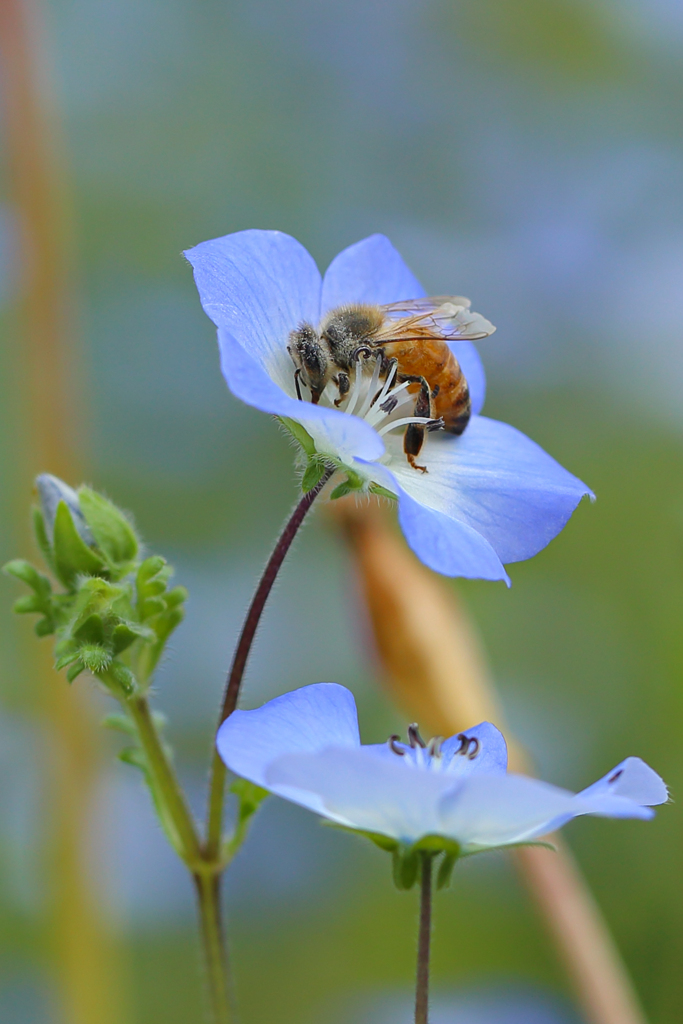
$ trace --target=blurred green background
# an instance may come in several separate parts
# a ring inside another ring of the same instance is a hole
[[[149,548],[168,556],[191,595],[187,617],[159,674],[156,704],[167,712],[177,758],[198,812],[215,712],[236,633],[256,576],[297,493],[290,449],[272,421],[234,401],[221,381],[213,327],[203,315],[181,250],[210,237],[249,227],[278,228],[298,237],[324,267],[339,249],[377,230],[388,234],[429,291],[466,293],[499,331],[479,347],[490,379],[486,413],[523,429],[596,491],[598,503],[582,505],[563,534],[532,562],[511,567],[512,585],[458,582],[487,645],[509,718],[548,780],[578,789],[628,754],[641,754],[665,777],[675,798],[682,781],[683,559],[683,9],[677,0],[350,0],[342,5],[320,0],[45,0],[39,10],[64,137],[76,256],[78,441],[88,480],[133,513]],[[243,1024],[408,1020],[414,956],[415,895],[393,891],[386,855],[318,825],[312,814],[268,800],[227,881],[227,913]],[[137,773],[115,760],[116,743],[103,732],[95,737],[106,749],[86,821],[84,873],[115,939],[113,971],[123,995],[115,1024],[184,1024],[201,1019],[201,986],[189,882],[159,833]],[[0,721],[0,1018],[4,1024],[66,1024],[47,934],[45,751],[51,743],[29,667],[30,626],[9,615],[15,585],[0,583],[0,667],[4,697]],[[401,720],[377,688],[345,549],[319,513],[295,547],[268,610],[244,688],[245,707],[305,682],[336,679],[355,690],[366,740],[381,741]],[[610,922],[653,1024],[678,1023],[683,1005],[683,825],[676,805],[662,809],[654,824],[578,820],[566,833]],[[433,979],[445,1005],[491,988],[510,1010],[515,990],[541,1008],[513,1020],[574,1021],[567,984],[528,899],[506,859],[493,854],[465,864],[437,904]],[[1,390],[0,411],[0,560],[30,553],[19,514],[30,500],[21,464],[24,447],[13,366],[23,338],[16,318],[19,227],[5,168],[0,212]],[[98,715],[107,702],[91,693]]]

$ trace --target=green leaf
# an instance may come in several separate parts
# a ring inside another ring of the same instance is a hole
[[[60,579],[69,589],[74,589],[77,577],[81,575],[95,576],[101,573],[105,567],[104,563],[93,550],[83,541],[74,524],[69,509],[64,501],[60,501],[57,507],[54,524],[53,545],[55,568]]]
[[[294,438],[309,458],[309,459],[316,455],[315,443],[310,435],[301,424],[294,420],[287,417],[276,417]]]
[[[144,620],[150,618],[163,612],[166,610],[166,603],[164,599],[159,597],[147,597],[142,602],[139,608],[140,619]]]
[[[117,731],[129,736],[137,736],[137,731],[134,723],[127,715],[120,713],[110,713],[103,718],[101,723],[102,727]]]
[[[186,601],[189,595],[187,589],[182,586],[177,586],[165,593],[165,599],[167,607],[170,610],[183,603]]]
[[[117,661],[113,661],[107,671],[107,673],[113,680],[117,686],[121,688],[126,695],[130,695],[135,691],[136,685],[136,680],[131,670],[121,662]]]
[[[236,794],[239,800],[237,819],[233,835],[223,844],[223,859],[226,864],[232,860],[246,838],[251,820],[265,798],[270,795],[269,791],[245,779],[239,778],[229,787],[230,791]]]
[[[137,580],[138,586],[142,586],[154,577],[158,575],[167,565],[166,561],[162,556],[155,555],[148,558],[140,564],[137,574]]]
[[[98,613],[93,613],[83,620],[73,631],[72,635],[75,640],[80,643],[91,643],[100,644],[104,642],[105,636],[104,624],[102,616]]]
[[[81,510],[99,547],[110,562],[116,566],[128,564],[136,558],[138,552],[139,544],[135,531],[122,511],[102,495],[86,486],[81,486],[78,490],[78,499]]]
[[[3,567],[2,571],[6,574],[14,577],[24,582],[38,594],[48,596],[51,591],[51,586],[49,580],[30,563],[22,559],[16,559],[7,563]]]
[[[37,595],[33,594],[23,596],[15,600],[13,607],[13,611],[18,614],[38,613],[44,611],[45,603],[43,599]]]
[[[303,476],[301,484],[303,493],[307,493],[314,489],[320,481],[326,470],[324,463],[317,461],[309,461]]]
[[[44,617],[35,624],[34,629],[37,636],[41,638],[54,633],[55,631],[55,624],[52,618]]]

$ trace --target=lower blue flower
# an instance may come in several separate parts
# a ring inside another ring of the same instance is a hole
[[[308,252],[294,238],[276,231],[247,230],[202,243],[185,253],[193,268],[203,307],[217,326],[222,370],[230,389],[239,399],[266,412],[297,422],[309,435],[319,457],[351,472],[360,490],[381,489],[398,498],[400,523],[410,547],[430,568],[447,575],[510,581],[503,565],[534,556],[560,532],[583,496],[592,495],[588,487],[512,426],[480,416],[485,396],[485,378],[480,358],[470,341],[454,341],[449,345],[469,386],[472,416],[461,437],[438,430],[427,434],[419,457],[427,472],[416,472],[402,450],[406,420],[415,419],[415,398],[404,385],[390,388],[376,401],[379,378],[373,379],[370,358],[364,370],[359,359],[350,391],[345,396],[328,386],[317,403],[298,396],[294,362],[288,350],[292,333],[306,323],[315,326],[331,311],[352,304],[385,305],[423,298],[425,291],[386,238],[376,234],[346,249],[334,259],[323,279]],[[466,322],[490,325],[459,302]]]
[[[457,844],[462,855],[539,838],[579,815],[648,819],[653,816],[652,806],[667,801],[667,789],[661,778],[638,757],[627,758],[596,783],[577,794],[529,777],[508,773],[506,743],[498,728],[486,722],[444,741],[433,740],[426,745],[415,728],[410,726],[408,744],[393,736],[387,744],[361,745],[354,697],[348,689],[335,683],[317,683],[286,694],[253,711],[236,711],[220,726],[217,748],[229,770],[344,827],[381,836],[408,846],[428,837],[440,837]]]

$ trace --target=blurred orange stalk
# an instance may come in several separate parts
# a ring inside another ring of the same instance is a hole
[[[0,0],[0,66],[5,134],[5,151],[18,229],[21,265],[21,326],[11,354],[23,390],[13,444],[21,464],[16,484],[17,521],[28,522],[26,506],[36,472],[48,470],[75,484],[81,479],[80,459],[74,451],[76,399],[68,390],[75,371],[71,301],[69,220],[52,98],[40,36],[39,12],[26,0]],[[63,1019],[71,1024],[116,1024],[122,1019],[114,944],[104,923],[86,860],[89,822],[98,767],[92,718],[83,691],[72,690],[54,673],[48,645],[32,637],[24,653],[30,676],[36,679],[35,712],[46,725],[43,804],[46,814],[46,869],[49,875],[52,923],[51,955],[61,996]],[[25,551],[30,550],[27,533],[19,539]]]
[[[504,731],[510,750],[511,769],[529,772],[528,758],[506,729],[485,656],[475,631],[455,593],[413,556],[377,505],[357,506],[351,498],[337,504],[336,513],[344,528],[356,558],[379,659],[387,687],[401,706],[431,734],[452,735],[481,721],[490,719]],[[511,853],[538,905],[571,980],[587,1020],[593,1024],[645,1024],[645,1018],[630,979],[600,911],[566,844],[556,835],[551,838],[558,852],[529,847],[517,849]]]

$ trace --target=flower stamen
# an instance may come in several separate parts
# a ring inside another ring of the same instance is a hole
[[[419,747],[424,749],[427,745],[424,740],[420,735],[419,728],[417,723],[413,723],[408,726],[408,738],[410,747],[414,749],[419,746]]]
[[[406,752],[395,745],[400,741],[400,736],[397,734],[393,734],[387,742],[389,747],[392,752],[400,756],[404,756]]]

